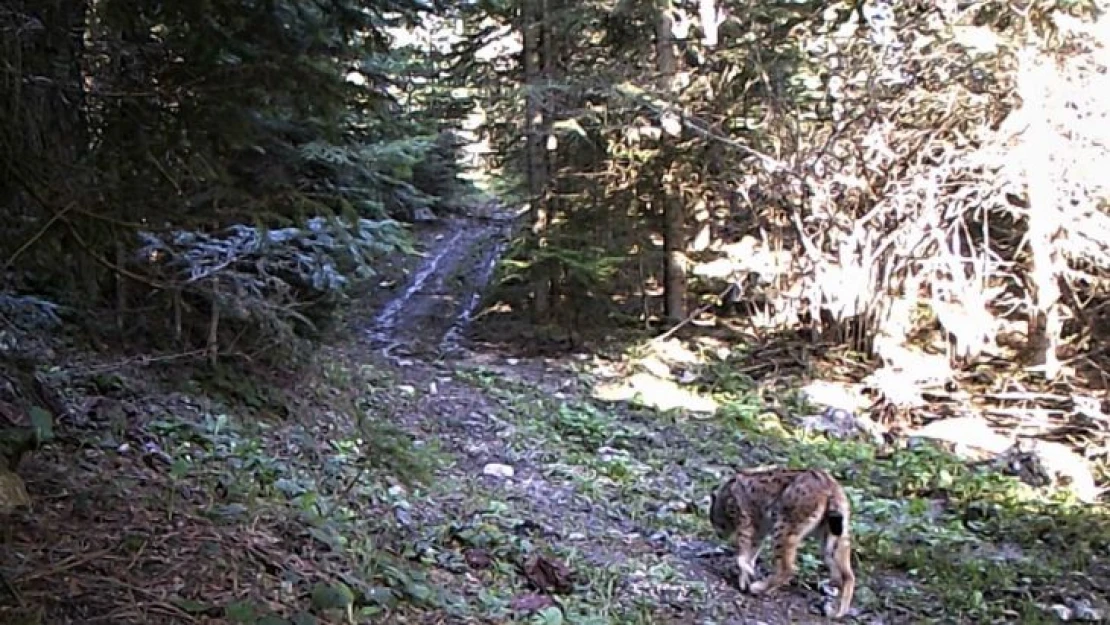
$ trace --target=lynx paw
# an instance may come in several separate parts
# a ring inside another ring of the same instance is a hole
[[[765,593],[768,589],[770,584],[768,580],[765,579],[751,584],[749,590],[750,594],[755,595],[759,595]]]
[[[741,562],[739,565],[739,571],[738,586],[741,591],[747,591],[751,585],[756,575],[755,569],[752,564],[745,562]]]
[[[835,599],[825,600],[824,607],[824,614],[826,618],[835,619],[841,618],[848,613],[848,609],[842,609],[841,602]]]

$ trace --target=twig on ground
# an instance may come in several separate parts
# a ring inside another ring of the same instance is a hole
[[[679,330],[694,320],[697,316],[713,307],[716,302],[711,302],[703,305],[692,312],[685,318],[668,330],[660,335],[653,338],[650,342],[655,343],[663,342],[669,338]],[[722,299],[735,287],[731,284],[717,295],[717,300]]]
[[[24,607],[24,601],[22,595],[14,585],[8,580],[7,576],[0,572],[0,582],[20,607]]]
[[[71,556],[54,566],[30,572],[17,578],[16,582],[24,583],[39,579],[44,579],[65,571],[73,569],[86,563],[100,558],[111,553],[114,549],[105,549],[84,554]]]

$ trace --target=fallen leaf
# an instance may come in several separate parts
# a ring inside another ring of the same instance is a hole
[[[526,593],[528,594],[519,595],[513,599],[510,605],[513,610],[527,614],[537,612],[545,608],[553,606],[554,602],[552,598],[548,596],[535,593]]]
[[[483,569],[487,568],[492,564],[492,560],[487,552],[482,549],[467,549],[464,553],[465,560],[470,567],[478,569]]]
[[[536,554],[528,559],[524,566],[524,575],[537,589],[544,592],[569,593],[572,589],[572,572],[563,562]]]

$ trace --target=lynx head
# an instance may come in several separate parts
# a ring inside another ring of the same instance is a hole
[[[732,496],[729,490],[735,477],[724,478],[710,495],[710,503],[708,512],[709,519],[718,537],[728,540],[735,529],[735,520],[730,512],[730,501]]]

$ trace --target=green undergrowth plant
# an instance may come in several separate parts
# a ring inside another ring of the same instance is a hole
[[[554,397],[489,370],[470,370],[459,375],[502,401],[503,416],[515,424],[515,446],[540,449],[548,478],[573,484],[577,492],[600,508],[650,532],[715,541],[704,517],[704,500],[728,467],[774,464],[828,469],[843,482],[852,500],[861,585],[860,604],[864,609],[910,613],[939,621],[1036,622],[1051,620],[1049,606],[1075,600],[1094,600],[1101,596],[1107,574],[1094,563],[1110,554],[1110,520],[1105,507],[1081,505],[1061,493],[1032,488],[988,465],[972,465],[932,444],[917,442],[895,449],[807,432],[783,415],[808,411],[797,393],[778,397],[775,410],[769,409],[765,392],[741,379],[716,387],[720,408],[712,419],[686,417],[623,404],[606,404],[570,397]],[[816,579],[820,565],[814,554],[803,555],[801,579]]]
[[[313,586],[308,579],[293,580],[305,585],[306,612],[350,614],[358,618],[375,618],[403,606],[416,607],[451,603],[421,569],[402,557],[403,545],[397,542],[398,528],[392,511],[409,505],[404,494],[429,481],[440,460],[435,446],[420,444],[391,422],[373,383],[378,372],[335,363],[322,369],[320,384],[351,391],[319,393],[315,399],[322,408],[311,414],[296,411],[275,420],[273,411],[257,411],[238,393],[223,393],[222,405],[190,417],[167,413],[146,423],[169,462],[169,482],[160,504],[170,519],[190,504],[179,495],[183,486],[209,494],[198,515],[230,528],[282,527],[291,522],[303,530],[308,542],[294,547],[304,557],[320,557],[316,565],[332,573],[331,581]],[[261,623],[267,613],[248,603],[223,609],[234,622]],[[249,384],[236,380],[230,388]]]

